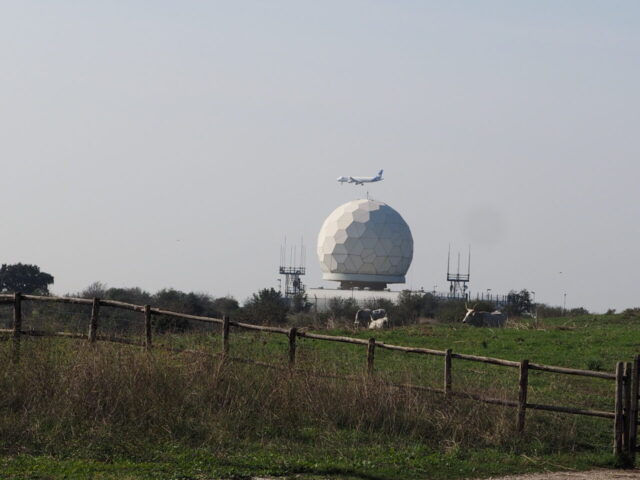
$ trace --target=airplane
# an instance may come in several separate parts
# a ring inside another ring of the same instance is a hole
[[[342,184],[347,183],[353,183],[357,185],[364,185],[364,183],[372,183],[377,182],[383,180],[382,175],[384,170],[380,170],[376,176],[370,177],[360,177],[344,176],[338,177],[337,181]]]

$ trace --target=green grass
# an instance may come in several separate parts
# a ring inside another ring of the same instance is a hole
[[[237,445],[227,450],[188,449],[178,445],[165,445],[161,450],[156,446],[148,449],[144,458],[119,457],[107,461],[85,458],[20,455],[0,459],[0,478],[15,479],[134,479],[138,480],[157,479],[247,478],[262,475],[285,477],[299,474],[304,478],[417,479],[454,479],[480,477],[547,470],[579,470],[601,466],[612,466],[611,456],[604,454],[557,454],[541,456],[511,453],[493,449],[469,450],[456,449],[449,452],[436,452],[421,445],[385,445],[344,446],[344,440],[336,439],[337,446],[331,448],[323,447],[319,448],[299,445],[249,444]]]
[[[376,331],[335,330],[322,333],[351,336],[365,339],[374,336],[381,342],[398,345],[422,347],[443,350],[450,347],[455,352],[499,358],[516,361],[527,359],[531,362],[582,369],[593,369],[614,372],[616,361],[630,361],[640,350],[640,321],[623,319],[620,315],[586,316],[545,320],[542,326],[534,329],[531,321],[519,322],[518,328],[488,329],[456,325],[423,325]],[[530,402],[537,403],[552,403],[605,410],[613,410],[614,383],[610,381],[530,371]],[[300,368],[324,368],[346,375],[363,369],[366,359],[366,347],[307,339],[298,339],[298,364]],[[377,373],[390,379],[409,380],[418,384],[440,388],[443,381],[443,359],[439,357],[409,354],[377,349],[375,365]],[[453,389],[476,392],[489,388],[505,390],[510,399],[517,399],[517,369],[486,365],[460,360],[453,360]],[[231,352],[235,355],[273,363],[282,363],[286,360],[287,340],[283,335],[232,331]],[[166,336],[164,340],[174,346],[189,348],[199,344],[215,351],[222,350],[219,335],[211,334],[203,336]]]
[[[286,420],[288,410],[279,403],[296,400],[310,380],[302,379],[264,404],[250,397],[254,387],[265,393],[281,379],[259,379],[267,374],[257,367],[245,366],[231,373],[247,382],[235,396],[243,405],[235,411],[213,386],[197,383],[217,367],[212,363],[197,363],[187,355],[159,355],[144,375],[134,371],[145,359],[141,353],[129,359],[125,352],[136,350],[123,345],[99,351],[106,356],[97,363],[107,377],[98,379],[95,387],[74,386],[67,376],[84,368],[73,362],[77,355],[86,355],[85,364],[94,355],[68,340],[28,339],[24,342],[22,368],[33,360],[40,370],[29,375],[33,386],[15,387],[62,402],[59,397],[74,388],[90,400],[104,403],[95,392],[124,376],[132,379],[118,388],[138,388],[146,395],[157,395],[156,404],[172,394],[151,420],[138,411],[139,425],[113,413],[95,419],[60,404],[58,408],[80,419],[55,418],[54,412],[20,420],[35,433],[20,433],[10,417],[17,414],[15,400],[0,400],[1,426],[14,435],[14,441],[1,440],[0,479],[160,479],[246,478],[252,475],[289,476],[299,474],[306,478],[431,479],[455,479],[534,471],[612,466],[610,420],[528,411],[525,437],[515,438],[513,428],[516,410],[462,401],[448,419],[430,418],[428,411],[421,413],[423,420],[404,420],[392,403],[371,406],[371,418],[352,420],[361,413],[344,406],[335,409],[336,419],[326,401],[341,401],[339,390],[345,388],[344,401],[358,406],[360,391],[335,381],[314,394],[327,396],[307,401],[309,405]],[[618,316],[589,316],[548,320],[536,329],[526,321],[508,329],[485,329],[447,325],[422,325],[372,332],[380,342],[510,359],[585,369],[613,370],[616,360],[630,361],[640,350],[640,322]],[[613,382],[530,371],[530,402],[613,410]],[[297,366],[302,370],[355,375],[364,374],[366,347],[305,339],[298,339]],[[443,358],[377,350],[375,366],[378,377],[390,381],[442,387]],[[471,391],[501,398],[517,399],[517,369],[453,360],[453,390]],[[231,354],[235,356],[285,365],[287,353],[286,336],[231,330]],[[222,350],[218,333],[157,336],[155,343],[216,352]],[[427,396],[401,400],[417,412],[421,401],[439,415],[449,415],[443,401]],[[193,388],[198,397],[213,402],[201,416],[187,391],[173,392]],[[136,410],[135,395],[123,397],[109,391],[106,398],[129,403],[129,410]],[[371,331],[354,332],[342,329],[323,333],[369,338]],[[8,363],[3,361],[4,389],[12,388]],[[70,386],[53,393],[56,375]],[[167,413],[166,426],[156,428],[151,425]],[[58,370],[56,365],[69,363],[69,371]],[[0,349],[0,354],[8,355],[8,341]],[[489,417],[488,423],[474,418]],[[188,376],[195,367],[199,373]]]

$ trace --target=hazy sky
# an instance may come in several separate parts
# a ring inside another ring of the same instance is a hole
[[[364,188],[337,184],[338,175],[372,175],[384,167],[386,180],[369,188],[373,197],[399,210],[412,229],[416,250],[406,286],[445,289],[447,249],[472,251],[471,291],[532,289],[540,301],[560,305],[565,291],[568,305],[598,310],[640,306],[640,165],[640,2],[634,1],[314,1],[19,1],[2,2],[0,21],[0,198],[3,206],[0,263],[32,262],[55,276],[54,293],[79,291],[97,279],[111,286],[138,286],[152,291],[165,287],[245,298],[262,287],[277,286],[279,250],[284,237],[306,240],[309,287],[323,284],[315,254],[316,236],[325,217],[338,205],[366,194]]]

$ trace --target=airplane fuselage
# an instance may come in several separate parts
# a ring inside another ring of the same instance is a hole
[[[364,183],[374,183],[383,180],[382,176],[383,170],[381,170],[376,176],[368,177],[362,177],[344,176],[338,177],[337,181],[342,184],[346,182],[347,183],[352,183],[356,185],[364,185]]]

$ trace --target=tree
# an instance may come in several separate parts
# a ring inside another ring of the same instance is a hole
[[[546,304],[536,303],[536,311],[538,318],[542,318],[559,317],[563,316],[564,312],[562,307],[558,306],[551,306]]]
[[[359,307],[356,301],[352,298],[348,298],[334,297],[329,300],[328,306],[331,316],[335,319],[340,319],[353,320],[357,311],[358,311]]]
[[[106,298],[106,293],[108,288],[106,284],[99,281],[96,281],[88,286],[81,292],[78,294],[83,298]]]
[[[235,312],[240,308],[237,300],[230,296],[226,296],[224,297],[219,297],[213,301],[213,307],[218,316],[226,315],[230,315]]]
[[[519,316],[526,312],[531,312],[532,303],[530,293],[528,290],[524,289],[519,292],[512,291],[508,294],[507,298],[507,302],[506,313],[509,315]]]
[[[286,322],[286,317],[288,310],[287,303],[280,293],[272,288],[265,289],[260,290],[257,294],[254,293],[250,299],[245,304],[243,311],[243,316],[249,321],[257,323],[276,324],[281,324]]]
[[[213,298],[207,294],[190,292],[188,293],[173,289],[162,289],[153,295],[151,302],[163,309],[183,313],[200,316],[206,316],[211,317],[216,316],[216,311]],[[156,329],[162,332],[166,331],[181,332],[193,327],[189,321],[183,318],[162,316],[156,319]]]
[[[441,302],[438,306],[436,313],[436,318],[439,322],[446,323],[460,323],[464,317],[466,310],[464,300],[456,299],[449,299],[449,300]]]
[[[0,292],[5,293],[13,293],[18,292],[28,294],[33,294],[48,295],[49,291],[48,286],[54,283],[54,277],[46,272],[41,272],[39,267],[35,265],[18,263],[11,265],[3,264],[0,268]]]
[[[138,287],[125,288],[119,287],[111,287],[104,292],[104,299],[109,299],[140,305],[153,303],[151,294]]]
[[[439,304],[439,300],[436,296],[428,292],[423,295],[422,302],[422,307],[421,316],[428,318],[435,318],[436,314]]]
[[[419,293],[414,293],[409,290],[403,290],[398,297],[397,306],[396,310],[399,318],[393,320],[398,324],[400,323],[405,324],[416,323],[423,309],[423,295]]]
[[[292,313],[296,313],[307,312],[309,311],[312,305],[309,301],[306,293],[298,293],[292,297],[289,304],[289,308]]]

